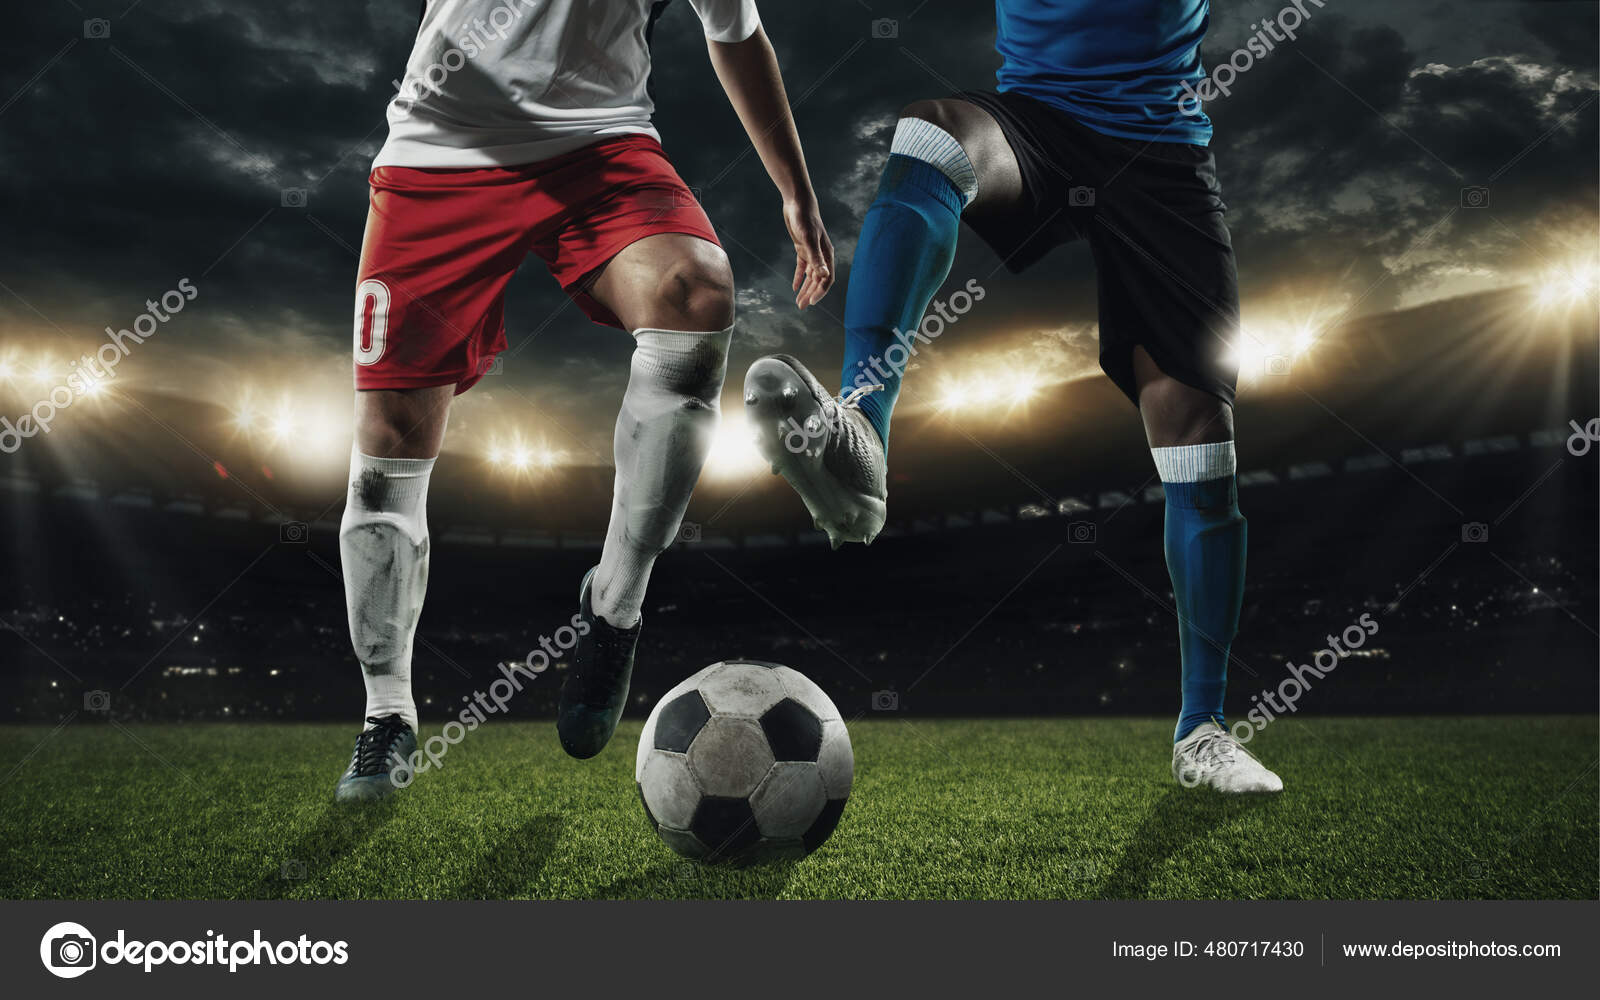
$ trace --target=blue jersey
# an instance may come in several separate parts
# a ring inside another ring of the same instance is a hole
[[[1129,139],[1209,144],[1212,124],[1194,101],[1185,99],[1205,78],[1198,50],[1208,24],[1208,0],[996,0],[997,50],[1005,61],[997,74],[999,90],[1024,94],[1055,106],[1097,132]]]

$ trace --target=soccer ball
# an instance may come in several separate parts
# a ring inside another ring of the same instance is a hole
[[[790,667],[756,661],[736,660],[711,664],[670,690],[653,709],[640,736],[635,777],[648,822],[663,841],[677,853],[696,860],[741,864],[805,856],[828,838],[842,815],[852,784],[853,755],[847,730],[835,705],[817,685]]]

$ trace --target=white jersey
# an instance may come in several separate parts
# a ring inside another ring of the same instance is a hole
[[[647,92],[650,64],[648,29],[665,4],[646,0],[428,0],[404,77],[388,109],[389,135],[372,166],[463,168],[525,164],[572,151],[610,134],[639,133],[659,138],[651,123],[653,103]],[[761,24],[754,0],[689,0],[711,41],[736,42],[749,38]]]

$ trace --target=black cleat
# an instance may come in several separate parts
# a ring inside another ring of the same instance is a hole
[[[614,733],[626,704],[636,648],[642,621],[629,629],[617,629],[593,613],[590,597],[590,586],[594,572],[591,568],[580,586],[580,617],[588,626],[587,634],[580,635],[573,656],[571,670],[561,690],[557,726],[560,741],[567,754],[579,759],[593,758],[606,746]]]
[[[410,780],[410,759],[417,746],[414,731],[397,713],[384,716],[367,718],[368,727],[358,736],[350,765],[335,786],[335,801],[343,803],[376,801],[385,797]],[[399,783],[394,778],[396,770],[404,773]]]

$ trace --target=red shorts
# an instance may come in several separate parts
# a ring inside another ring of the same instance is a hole
[[[418,169],[383,165],[372,172],[370,204],[357,287],[354,329],[355,383],[358,390],[415,388],[454,384],[461,393],[481,378],[507,343],[504,330],[504,292],[510,279],[530,251],[540,257],[570,297],[596,322],[621,327],[619,319],[586,292],[589,282],[612,257],[638,239],[661,233],[687,234],[718,243],[709,220],[656,141],[642,134],[602,140],[576,151],[529,165],[474,169]]]

